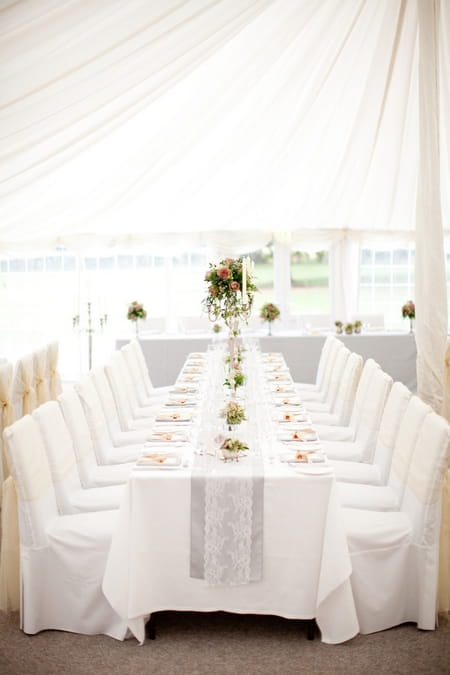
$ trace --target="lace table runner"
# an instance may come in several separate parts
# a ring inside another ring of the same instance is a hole
[[[262,573],[263,497],[264,489],[263,466],[262,457],[247,457],[238,462],[221,462],[216,458],[205,455],[196,458],[192,472],[191,487],[191,577],[204,579],[209,585],[238,585],[260,580]]]

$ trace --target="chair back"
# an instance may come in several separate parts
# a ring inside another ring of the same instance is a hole
[[[147,365],[146,359],[139,340],[135,339],[129,343],[134,351],[144,382],[147,394],[147,395],[151,395],[153,388]]]
[[[376,444],[382,416],[387,397],[392,386],[393,381],[391,377],[380,368],[374,370],[366,391],[359,424],[357,428],[356,438],[357,442],[361,444],[362,448],[361,460],[365,462],[372,463],[374,458]]]
[[[141,370],[135,348],[130,343],[126,343],[121,349],[126,364],[133,381],[136,391],[138,399],[141,405],[145,405],[146,400],[148,399],[148,395],[143,374]]]
[[[346,346],[338,350],[334,362],[333,368],[332,368],[325,400],[331,411],[335,412],[335,405],[341,383],[344,370],[351,352]]]
[[[106,421],[111,441],[114,437],[121,429],[116,403],[109,380],[106,374],[104,366],[99,366],[92,369],[88,375],[92,380],[98,394]]]
[[[392,458],[395,443],[401,422],[412,394],[408,388],[401,382],[394,382],[388,395],[380,422],[380,426],[375,449],[374,462],[380,471],[381,481],[383,485],[387,484]]]
[[[74,388],[69,388],[59,395],[57,399],[62,411],[65,421],[70,432],[77,461],[81,482],[87,488],[90,484],[90,476],[92,468],[97,467],[97,461],[94,449],[94,444],[88,423],[81,400]]]
[[[328,357],[324,368],[321,392],[324,392],[323,400],[326,400],[326,396],[328,392],[336,361],[336,359],[341,350],[345,348],[344,344],[338,339],[334,339],[331,343],[329,350]]]
[[[4,437],[7,443],[8,463],[16,486],[19,510],[20,538],[21,543],[26,546],[39,548],[47,545],[46,525],[59,514],[49,465],[43,441],[36,422],[30,415],[26,415],[4,430]]]
[[[388,485],[397,493],[400,502],[402,498],[406,483],[413,451],[417,440],[421,426],[424,424],[425,419],[432,411],[431,407],[423,402],[418,396],[412,395],[408,403],[403,417],[400,424],[394,447],[391,466],[388,479]]]
[[[34,360],[32,354],[28,354],[20,358],[16,363],[15,370],[13,378],[12,393],[13,402],[17,419],[26,414],[30,414],[35,408],[37,404],[36,393],[34,387]]]
[[[439,541],[442,483],[449,464],[450,454],[450,428],[448,422],[442,417],[431,411],[425,418],[420,427],[413,450],[402,501],[402,510],[407,512],[414,526],[414,540],[420,546],[437,546]]]
[[[37,405],[40,405],[50,400],[50,390],[49,381],[47,375],[47,370],[48,350],[46,346],[37,350],[33,353],[34,369],[34,386],[36,394]]]
[[[330,355],[331,350],[332,352],[333,343],[338,342],[341,344],[333,335],[329,334],[325,339],[321,352],[317,369],[316,377],[316,381],[315,383],[318,389],[322,389],[324,374]]]
[[[0,504],[1,502],[2,486],[3,480],[9,476],[9,471],[6,453],[4,450],[3,430],[15,422],[15,413],[12,401],[12,389],[13,367],[11,363],[7,362],[0,363],[0,455]]]
[[[123,363],[118,359],[120,353],[116,352],[111,355],[109,360],[105,365],[105,370],[115,402],[121,430],[126,431],[130,429],[130,423],[133,417],[132,412],[132,408],[130,403],[129,388],[123,370]]]
[[[378,363],[371,358],[369,358],[364,363],[358,384],[352,409],[349,426],[356,430],[357,430],[361,420],[366,396],[372,376],[380,367]]]
[[[60,513],[67,514],[76,512],[72,504],[71,495],[82,488],[78,472],[72,439],[66,424],[60,407],[57,401],[50,401],[38,407],[33,413],[33,417],[37,422],[44,442],[55,491],[56,499]]]
[[[102,405],[93,381],[88,375],[84,375],[79,381],[73,385],[81,401],[82,405],[88,424],[93,443],[94,451],[98,464],[109,464],[107,450],[111,445],[109,433],[106,420],[103,412]]]
[[[338,416],[339,420],[338,424],[344,426],[349,425],[358,385],[360,379],[363,366],[363,358],[358,354],[351,352],[347,360],[341,379],[334,407],[334,411]]]

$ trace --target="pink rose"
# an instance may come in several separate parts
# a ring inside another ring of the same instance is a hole
[[[226,280],[231,276],[231,270],[227,267],[221,267],[217,270],[217,274],[221,279]]]
[[[240,285],[239,282],[235,281],[231,281],[230,284],[230,289],[233,291],[237,291],[240,289]]]

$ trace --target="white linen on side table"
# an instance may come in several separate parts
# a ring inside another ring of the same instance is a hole
[[[264,513],[263,554],[263,579],[259,581],[237,586],[209,586],[203,580],[190,578],[190,511],[191,473],[188,467],[170,471],[158,470],[135,470],[131,474],[118,515],[118,526],[113,538],[103,583],[103,591],[112,606],[142,644],[145,637],[145,621],[149,614],[163,610],[206,611],[220,610],[238,613],[274,614],[288,618],[303,619],[316,618],[325,643],[337,643],[353,638],[359,630],[350,583],[351,565],[337,497],[333,475],[300,475],[288,466],[279,463],[265,465],[264,503],[268,505]]]

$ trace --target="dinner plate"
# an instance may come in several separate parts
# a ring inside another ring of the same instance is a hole
[[[326,466],[322,466],[314,464],[300,464],[300,463],[293,466],[295,472],[299,474],[306,475],[332,475],[333,471],[332,467]]]

